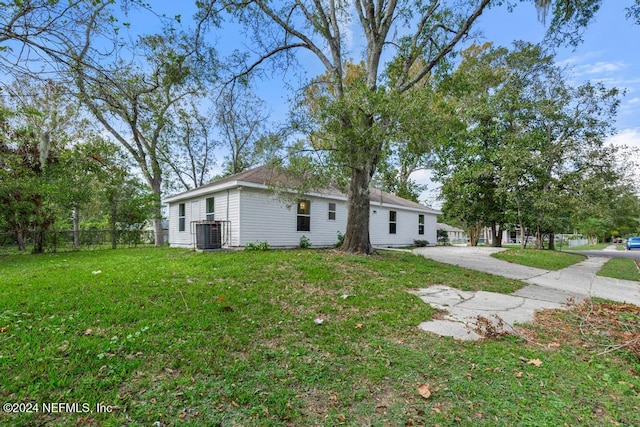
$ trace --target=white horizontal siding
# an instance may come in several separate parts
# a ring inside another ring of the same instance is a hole
[[[299,245],[302,236],[306,236],[313,246],[331,246],[337,242],[337,231],[344,233],[346,226],[347,209],[345,202],[338,200],[331,200],[314,197],[304,197],[310,201],[310,231],[297,231],[297,207],[295,203],[290,206],[276,198],[273,194],[266,191],[245,188],[241,191],[240,214],[241,227],[240,234],[240,243],[243,247],[248,243],[267,241],[271,247],[294,247]],[[328,220],[328,206],[330,202],[336,204],[336,220]]]
[[[432,214],[382,206],[378,203],[371,206],[370,213],[370,237],[372,245],[377,246],[408,246],[413,245],[414,240],[426,240],[431,244],[435,244],[436,240],[436,215]],[[396,211],[396,233],[392,235],[389,231],[390,217],[390,211]],[[425,234],[419,234],[418,219],[419,215],[424,215]]]
[[[206,219],[206,198],[215,197],[215,220],[230,221],[228,246],[244,246],[248,243],[267,241],[272,247],[297,247],[303,234],[308,238],[312,246],[325,247],[334,245],[337,241],[337,232],[345,234],[347,218],[347,205],[345,201],[308,196],[304,198],[310,201],[311,231],[297,232],[297,204],[288,206],[267,190],[244,187],[239,187],[208,194],[200,194],[193,198],[169,203],[169,242],[172,247],[194,247],[194,241],[190,222]],[[405,246],[412,245],[414,240],[427,240],[431,245],[436,243],[436,214],[394,208],[374,203],[370,207],[370,236],[372,244],[376,246]],[[185,232],[178,231],[178,207],[180,203],[185,203],[186,223]],[[389,234],[389,213],[392,209],[396,211],[396,234]],[[422,213],[425,217],[425,235],[418,235],[418,217]],[[328,203],[336,203],[336,220],[328,220]]]
[[[208,194],[200,195],[195,198],[183,200],[179,202],[173,202],[169,204],[169,242],[171,247],[186,247],[193,248],[194,244],[193,229],[192,222],[206,220],[206,199],[210,197],[214,197],[214,220],[230,221],[228,232],[230,233],[228,246],[238,246],[239,226],[238,214],[239,210],[238,203],[239,199],[238,195],[239,189],[233,189],[231,190]],[[186,225],[184,231],[179,231],[179,204],[185,203],[185,221]]]
[[[425,234],[415,240],[427,240],[431,246],[437,244],[437,215],[433,214],[425,214]]]
[[[169,243],[171,247],[193,247],[193,241],[189,226],[192,216],[193,218],[192,207],[192,203],[197,201],[192,199],[182,201],[179,203],[171,203],[169,206]],[[180,232],[179,228],[179,204],[185,204],[185,230]]]

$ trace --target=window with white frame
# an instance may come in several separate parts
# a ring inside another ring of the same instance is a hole
[[[178,206],[178,211],[179,209],[178,215],[178,219],[179,223],[178,227],[178,231],[182,231],[181,232],[186,230],[186,208],[184,203],[180,203]]]
[[[328,219],[331,220],[336,220],[336,203],[328,203]]]
[[[396,234],[397,216],[397,212],[395,211],[390,211],[389,214],[389,234]]]
[[[297,209],[297,231],[310,231],[310,200],[302,200],[298,202]]]
[[[213,197],[208,197],[210,198],[206,198],[206,211],[205,216],[206,220],[214,220],[215,216],[214,214],[215,210],[215,198]]]
[[[420,235],[424,235],[424,230],[425,232],[424,225],[424,219],[425,219],[424,215],[420,214],[419,216],[418,214],[418,234]]]

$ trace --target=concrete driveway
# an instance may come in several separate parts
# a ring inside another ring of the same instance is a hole
[[[535,311],[543,309],[561,309],[565,307],[568,300],[580,301],[592,297],[597,297],[640,305],[640,282],[627,281],[596,276],[596,272],[605,264],[608,258],[601,256],[590,256],[584,261],[559,271],[552,271],[517,265],[494,258],[490,254],[506,249],[501,248],[445,246],[414,249],[414,253],[444,263],[524,281],[529,284],[510,295],[487,292],[466,292],[451,288],[444,284],[420,289],[413,292],[425,302],[448,312],[444,319],[421,323],[420,328],[437,334],[465,340],[482,338],[477,332],[479,325],[478,320],[479,316],[490,321],[495,325],[508,329],[516,323],[525,323],[533,320]]]

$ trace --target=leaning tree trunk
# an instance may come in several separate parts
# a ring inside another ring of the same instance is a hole
[[[369,185],[371,180],[371,175],[369,171],[365,169],[357,169],[353,168],[351,172],[351,178],[349,186],[348,203],[348,211],[347,224],[345,236],[341,249],[347,252],[367,254],[371,254],[374,251],[370,241],[369,229],[370,195]]]

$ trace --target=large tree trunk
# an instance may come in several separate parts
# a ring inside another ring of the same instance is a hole
[[[520,224],[520,247],[523,249],[525,249],[527,244],[527,237],[524,225],[521,222]]]
[[[75,206],[72,213],[73,231],[73,245],[75,249],[79,248],[80,244],[79,213],[79,209]]]
[[[502,247],[502,239],[503,235],[502,230],[501,230],[499,225],[494,222],[491,227],[492,231],[492,246],[495,247]]]
[[[538,228],[536,231],[535,244],[535,249],[539,249],[539,250],[543,249],[543,235],[542,231]]]
[[[117,231],[116,226],[117,212],[117,208],[115,203],[112,203],[111,212],[110,224],[111,228],[111,241],[112,249],[116,249],[117,247]]]
[[[22,230],[17,230],[16,233],[16,240],[18,245],[18,249],[21,251],[25,250],[25,246],[24,235]]]
[[[35,254],[40,254],[44,253],[44,234],[45,232],[41,229],[39,229],[33,233],[34,239],[34,246],[32,252]]]
[[[548,249],[551,250],[555,250],[555,234],[552,230],[549,234],[549,238]]]
[[[156,247],[162,246],[164,244],[164,240],[162,222],[163,218],[162,214],[161,189],[161,177],[155,177],[151,183],[152,190],[155,197],[153,213],[154,233],[154,243]]]
[[[472,225],[468,226],[467,231],[469,239],[469,246],[477,246],[479,240],[481,228],[480,225]]]
[[[371,179],[371,175],[369,171],[355,168],[351,172],[351,178],[349,186],[348,205],[348,214],[346,231],[344,241],[341,249],[348,252],[370,254],[374,251],[370,241],[369,228],[370,216],[370,193],[369,186]]]

